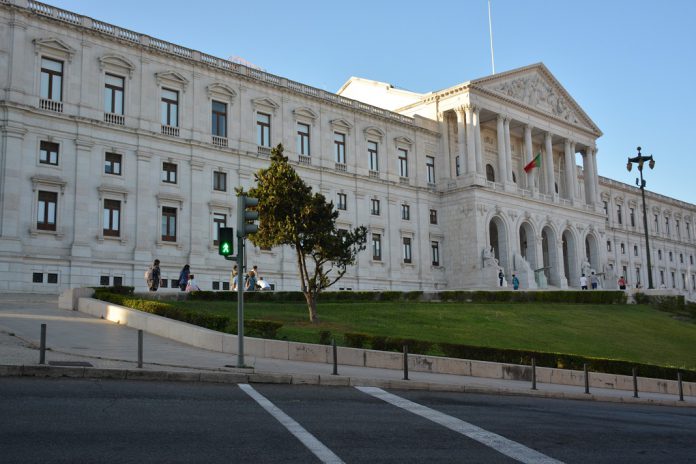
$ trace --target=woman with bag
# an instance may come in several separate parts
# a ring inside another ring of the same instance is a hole
[[[189,280],[190,271],[190,267],[187,263],[182,269],[180,272],[179,279],[179,287],[181,291],[185,291]]]

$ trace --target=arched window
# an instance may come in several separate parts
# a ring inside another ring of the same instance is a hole
[[[488,181],[495,182],[495,172],[493,167],[491,164],[487,164],[486,167],[486,177]]]

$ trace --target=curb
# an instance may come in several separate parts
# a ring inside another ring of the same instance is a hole
[[[80,367],[66,367],[39,365],[0,365],[0,378],[5,377],[72,378],[122,380],[192,382],[231,384],[250,383],[275,384],[311,385],[346,387],[355,386],[369,386],[381,388],[438,392],[450,392],[480,394],[492,394],[592,401],[633,404],[696,408],[696,403],[684,401],[601,395],[567,392],[534,391],[530,389],[522,389],[442,384],[426,382],[402,380],[372,379],[343,376],[308,374],[254,373],[242,368],[237,372],[180,372],[158,370],[118,369]]]

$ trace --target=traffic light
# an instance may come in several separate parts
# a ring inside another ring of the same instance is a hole
[[[245,237],[249,234],[257,232],[258,228],[258,225],[250,221],[258,220],[259,216],[259,212],[248,208],[257,206],[259,202],[257,197],[249,197],[245,194],[240,195],[238,195],[237,220],[237,233],[238,237]]]
[[[224,227],[219,229],[218,239],[219,245],[219,254],[225,257],[232,255],[233,251],[233,247],[234,233],[233,228]]]

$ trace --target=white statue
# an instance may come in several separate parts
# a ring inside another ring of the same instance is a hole
[[[592,270],[590,262],[586,259],[582,262],[581,266],[582,274],[583,274],[588,277],[591,275]]]
[[[495,257],[494,253],[494,249],[491,245],[490,247],[484,247],[482,254],[483,260],[483,267],[492,267],[499,268],[498,261]]]

